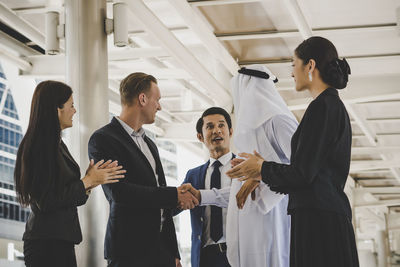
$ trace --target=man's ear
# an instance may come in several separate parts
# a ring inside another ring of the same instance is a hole
[[[147,101],[147,97],[146,97],[145,93],[140,93],[138,96],[138,101],[140,106],[142,106],[146,105]]]
[[[232,137],[233,133],[233,128],[230,128],[229,131],[229,136]]]
[[[197,133],[197,137],[199,141],[203,143],[204,141],[203,135],[201,133]]]

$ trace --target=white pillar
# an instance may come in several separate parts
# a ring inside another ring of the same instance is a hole
[[[78,111],[74,118],[74,126],[71,133],[71,151],[81,168],[82,177],[88,165],[88,155],[87,146],[90,135],[97,129],[107,123],[109,118],[108,95],[108,73],[107,38],[104,28],[104,21],[106,17],[106,0],[65,0],[66,24],[66,81],[74,91],[74,102]],[[103,247],[108,208],[101,188],[97,187],[92,193],[88,201],[84,207],[79,209],[79,212],[83,235],[83,241],[77,248],[78,266],[93,267],[105,266]]]
[[[400,230],[395,230],[397,231],[393,231],[393,251],[394,251],[398,254],[400,254]]]
[[[381,230],[376,233],[377,248],[378,266],[379,267],[389,267],[388,263],[390,252],[389,254],[389,249],[387,241],[388,236],[387,231],[383,230]]]

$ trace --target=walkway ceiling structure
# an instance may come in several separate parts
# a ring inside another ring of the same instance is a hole
[[[396,10],[400,5],[400,1],[350,0],[325,1],[317,0],[217,0],[199,1],[189,0],[127,0],[128,16],[128,47],[113,47],[113,35],[109,35],[109,82],[110,112],[119,113],[119,81],[131,72],[140,71],[152,74],[159,79],[163,110],[158,113],[156,123],[148,128],[162,138],[190,143],[196,142],[194,123],[203,110],[212,105],[218,105],[232,111],[232,102],[229,80],[241,66],[253,64],[266,64],[279,79],[276,87],[299,121],[312,97],[306,92],[295,92],[291,72],[291,60],[294,48],[303,40],[313,35],[325,36],[335,44],[341,57],[346,57],[352,69],[352,73],[348,87],[340,92],[351,118],[353,133],[352,162],[348,190],[354,204],[358,239],[372,239],[376,229],[400,229],[400,62],[400,18],[396,18]],[[64,79],[65,71],[64,42],[61,38],[61,54],[53,56],[44,55],[45,31],[45,13],[50,10],[59,10],[62,24],[64,10],[62,1],[20,0],[0,0],[0,58],[13,62],[21,71],[21,76],[34,77],[40,79]],[[112,6],[115,1],[107,1],[107,15],[112,19]]]

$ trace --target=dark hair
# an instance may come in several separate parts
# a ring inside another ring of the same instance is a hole
[[[337,89],[341,89],[346,87],[348,80],[348,74],[350,74],[350,68],[345,59],[341,60],[338,58],[338,54],[336,49],[332,42],[322,37],[315,36],[309,38],[301,43],[295,50],[296,56],[302,60],[304,65],[308,63],[312,58],[316,63],[316,67],[319,71],[322,79],[326,84]]]
[[[151,87],[151,82],[157,83],[156,78],[151,75],[145,73],[139,72],[134,73],[130,74],[120,82],[120,89],[121,103],[128,106],[132,104],[135,97],[137,97],[140,93],[144,92],[148,92]]]
[[[48,192],[50,185],[58,185],[57,176],[58,169],[57,162],[59,146],[61,141],[61,131],[57,108],[63,108],[64,105],[72,95],[72,89],[67,85],[61,82],[53,81],[44,81],[38,84],[33,95],[28,129],[20,144],[17,155],[14,176],[16,191],[19,202],[24,206],[34,203],[40,204]]]
[[[218,107],[211,107],[204,111],[202,115],[199,119],[196,124],[196,127],[197,133],[202,134],[202,129],[204,122],[203,118],[209,115],[219,114],[223,116],[224,116],[225,119],[228,125],[228,128],[231,129],[232,127],[231,117],[230,116],[227,111],[222,108]]]

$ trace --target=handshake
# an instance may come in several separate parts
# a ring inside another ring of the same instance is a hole
[[[200,191],[194,188],[190,183],[186,183],[177,188],[178,196],[178,206],[181,210],[192,209],[197,206],[198,206],[201,201],[201,196]]]

